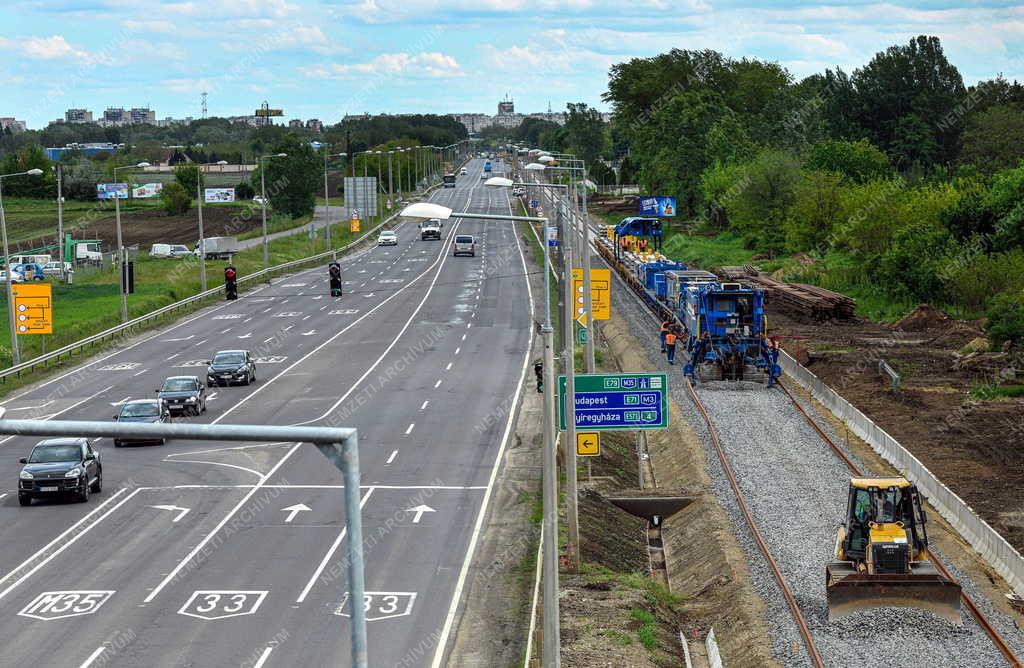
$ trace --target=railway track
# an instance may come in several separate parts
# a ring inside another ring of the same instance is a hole
[[[686,378],[686,388],[696,408],[705,421],[716,454],[754,541],[765,560],[785,600],[812,664],[821,667],[826,665],[816,645],[808,624],[792,590],[761,532],[738,483],[730,461],[711,416],[698,395],[692,383]],[[598,240],[593,246],[622,283],[630,288],[640,302],[647,307],[647,312],[655,323],[668,317],[675,319],[662,304],[650,301],[636,276],[624,270],[624,265],[616,260],[610,247]],[[1024,663],[966,591],[962,588],[962,602],[976,622],[1010,666],[1024,668]],[[780,389],[835,456],[855,476],[863,475],[860,469],[816,422],[783,384],[778,383]],[[944,576],[955,582],[956,578],[935,554],[928,556]],[[598,230],[592,230],[597,240],[601,239]]]

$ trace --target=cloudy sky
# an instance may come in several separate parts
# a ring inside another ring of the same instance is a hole
[[[730,56],[779,60],[798,78],[836,65],[849,70],[865,63],[875,52],[919,34],[938,35],[968,84],[998,74],[1024,80],[1024,7],[1016,0],[917,0],[901,3],[808,3],[777,0],[277,0],[0,0],[1,116],[14,116],[37,128],[62,115],[65,108],[84,106],[99,115],[106,106],[151,106],[159,117],[200,116],[200,92],[208,91],[210,115],[249,114],[265,100],[285,110],[286,118],[316,118],[335,123],[345,113],[496,111],[496,101],[509,92],[521,112],[563,109],[566,101],[584,101],[601,108],[609,65],[633,57],[654,55],[672,48],[718,50]]]

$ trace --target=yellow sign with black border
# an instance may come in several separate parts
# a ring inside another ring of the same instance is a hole
[[[576,451],[578,457],[587,457],[600,456],[600,432],[576,432]]]

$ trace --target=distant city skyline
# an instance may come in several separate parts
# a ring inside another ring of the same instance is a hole
[[[494,103],[509,91],[522,111],[564,110],[566,102],[584,102],[606,113],[610,109],[602,100],[611,66],[634,57],[650,57],[673,49],[715,49],[732,58],[753,57],[782,63],[797,79],[835,67],[850,71],[867,63],[874,54],[920,34],[937,35],[968,85],[1002,74],[1010,80],[1024,78],[1024,10],[1006,0],[979,0],[966,6],[945,0],[903,0],[897,3],[827,4],[797,0],[639,0],[627,4],[603,0],[574,3],[553,0],[486,2],[475,0],[179,0],[155,3],[114,0],[27,0],[7,15],[0,50],[5,66],[5,92],[0,115],[26,121],[30,128],[41,128],[70,108],[87,108],[99,115],[108,105],[155,109],[158,118],[201,118],[204,91],[211,116],[243,116],[266,100],[292,118],[316,118],[332,124],[349,113],[493,113]]]

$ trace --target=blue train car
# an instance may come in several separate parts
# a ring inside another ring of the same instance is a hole
[[[695,380],[759,380],[771,386],[781,374],[777,346],[767,337],[764,307],[765,296],[763,291],[736,283],[705,282],[701,284],[689,283],[681,294],[678,316],[686,330],[686,348],[689,358],[683,372]]]
[[[656,300],[665,302],[667,293],[667,287],[666,276],[668,271],[685,271],[687,267],[682,263],[667,261],[657,261],[653,262],[642,263],[637,266],[637,276],[646,291],[652,295]]]

